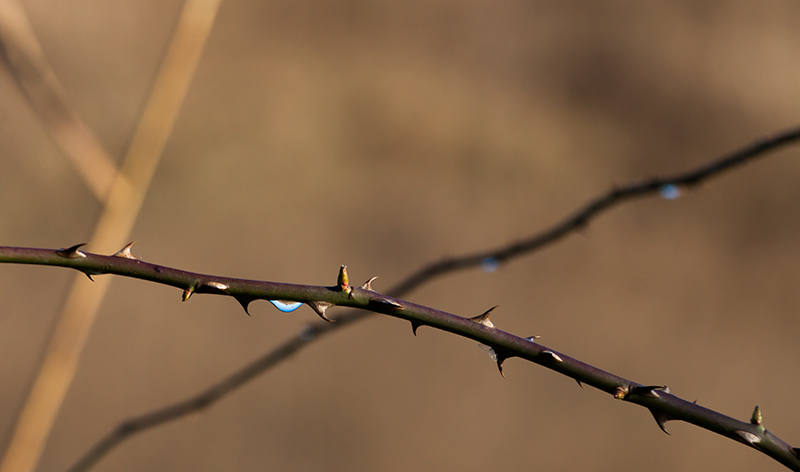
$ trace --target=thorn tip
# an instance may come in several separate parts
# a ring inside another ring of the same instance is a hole
[[[495,325],[491,321],[489,317],[491,312],[500,305],[496,305],[491,308],[480,315],[470,318],[474,322],[490,328],[495,328]]]
[[[87,243],[80,243],[82,244],[77,244],[68,248],[62,248],[56,251],[56,254],[62,257],[71,259],[78,258],[82,258],[87,256],[83,252],[79,251],[80,247],[87,245]]]
[[[137,241],[133,241],[129,243],[119,251],[117,253],[113,254],[113,256],[118,257],[136,260],[137,258],[133,256],[131,252],[131,248],[136,242]]]
[[[543,355],[547,355],[552,359],[557,362],[563,362],[563,360],[559,355],[552,351],[548,350],[542,352]]]
[[[676,419],[664,413],[660,412],[650,409],[650,411],[658,425],[661,430],[666,434],[671,435],[665,427],[665,422],[669,421]]]
[[[375,276],[371,278],[359,287],[363,290],[374,291],[371,286],[371,283],[379,277]]]
[[[311,301],[305,303],[310,306],[322,319],[328,322],[334,322],[326,316],[326,310],[333,305],[332,303],[320,301]]]

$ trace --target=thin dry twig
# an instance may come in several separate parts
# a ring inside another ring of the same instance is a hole
[[[98,247],[118,247],[128,236],[136,219],[203,50],[219,6],[219,0],[188,0],[184,6],[168,50],[121,168],[108,191],[108,197],[92,238],[92,244]],[[0,472],[28,472],[34,470],[44,448],[48,436],[77,368],[78,360],[110,280],[101,279],[93,286],[89,286],[80,278],[75,278],[48,345],[44,359],[27,399],[18,418],[8,447],[0,464]],[[48,96],[60,96],[57,88],[42,93]],[[45,87],[54,87],[54,76],[51,80],[40,84]],[[66,114],[77,120],[77,114]],[[15,13],[24,17],[22,9]],[[42,119],[47,123],[49,119],[45,114]],[[65,114],[62,109],[57,116]],[[98,188],[95,193],[103,194]]]
[[[457,257],[448,258],[426,266],[408,276],[386,293],[391,296],[400,297],[437,277],[453,272],[490,264],[494,266],[533,252],[555,242],[588,223],[593,218],[614,206],[631,199],[655,194],[671,186],[694,186],[768,152],[800,140],[800,126],[765,137],[747,146],[699,167],[673,175],[636,182],[616,188],[591,200],[571,216],[547,229],[515,243],[489,250]],[[316,322],[309,325],[298,335],[285,341],[275,348],[204,391],[184,401],[161,408],[124,421],[100,440],[69,468],[69,472],[86,471],[115,447],[135,434],[178,419],[206,408],[259,375],[284,361],[303,348],[326,335],[373,315],[367,311],[351,311],[338,317],[335,323]]]
[[[68,103],[62,87],[46,60],[22,6],[17,0],[3,0],[0,4],[0,42],[1,56],[16,79],[18,84],[42,123],[55,143],[76,169],[89,189],[100,202],[105,202],[114,181],[118,177],[115,163],[88,127]]]

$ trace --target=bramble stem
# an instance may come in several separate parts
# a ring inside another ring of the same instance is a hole
[[[414,326],[429,326],[480,342],[491,347],[495,352],[500,370],[504,359],[518,357],[538,364],[610,394],[617,398],[649,408],[662,430],[665,421],[681,420],[746,444],[764,453],[793,470],[800,471],[800,451],[774,436],[761,425],[737,420],[674,396],[663,386],[644,386],[589,365],[537,343],[497,329],[488,320],[488,315],[470,319],[374,292],[368,284],[358,287],[348,285],[340,274],[339,282],[332,287],[289,284],[232,278],[190,272],[149,263],[131,258],[130,252],[121,251],[114,256],[106,256],[79,251],[79,246],[59,250],[28,248],[0,247],[0,262],[57,266],[72,268],[90,275],[112,274],[146,280],[183,289],[185,294],[204,293],[232,296],[246,308],[248,303],[256,299],[289,300],[304,303],[320,302],[331,305],[358,308],[407,320]]]

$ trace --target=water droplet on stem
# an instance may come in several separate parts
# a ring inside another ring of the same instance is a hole
[[[301,302],[288,301],[272,300],[268,301],[273,304],[276,308],[283,312],[292,312],[298,309],[302,304]]]
[[[660,187],[659,192],[662,198],[669,200],[674,200],[680,197],[682,193],[681,188],[675,185],[671,184],[667,184]]]

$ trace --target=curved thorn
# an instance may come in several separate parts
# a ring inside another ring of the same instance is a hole
[[[82,244],[77,244],[68,248],[62,248],[56,251],[56,254],[62,257],[73,259],[71,258],[82,258],[87,256],[84,253],[78,250],[81,247],[87,245],[87,243],[80,243]]]
[[[507,352],[496,348],[494,350],[493,348],[495,360],[497,364],[500,373],[503,378],[506,378],[503,370],[503,364],[505,360],[511,357]]]
[[[630,393],[632,395],[638,395],[651,398],[660,398],[660,396],[656,390],[661,390],[665,392],[665,393],[669,393],[669,390],[667,386],[638,386],[633,389]]]
[[[402,309],[403,307],[402,305],[392,300],[386,298],[372,297],[371,299],[370,297],[370,302],[374,302],[390,306],[391,307],[397,309]]]
[[[552,351],[548,350],[541,352],[542,355],[546,355],[550,357],[553,360],[557,362],[563,362],[563,359],[558,355]]]
[[[327,309],[334,305],[331,303],[320,301],[310,301],[305,303],[310,306],[322,319],[328,322],[334,322],[330,319],[325,314]]]
[[[582,382],[580,380],[576,379],[574,379],[577,383],[582,389],[584,388]]]
[[[489,317],[491,312],[500,305],[496,305],[491,308],[480,315],[470,318],[470,320],[487,327],[492,328],[496,327],[491,321]]]
[[[238,296],[234,296],[235,300],[241,305],[245,312],[248,316],[252,316],[249,312],[249,304],[256,299],[256,298],[245,296],[240,295]]]
[[[374,291],[371,286],[371,283],[379,277],[375,276],[370,278],[370,279],[360,286],[361,289],[370,291]]]
[[[120,257],[130,259],[137,260],[137,258],[132,255],[131,250],[132,245],[136,243],[136,241],[133,241],[129,243],[119,251],[112,256],[116,257]]]
[[[421,324],[413,321],[411,321],[412,333],[413,331],[414,336],[417,336],[417,329],[421,326],[422,326]]]
[[[648,411],[650,411],[661,430],[666,434],[671,435],[665,428],[665,423],[668,421],[674,420],[676,419],[664,413],[655,411],[651,409]]]
[[[83,272],[89,279],[90,281],[94,282],[93,277],[92,279],[92,274],[89,272]]]

